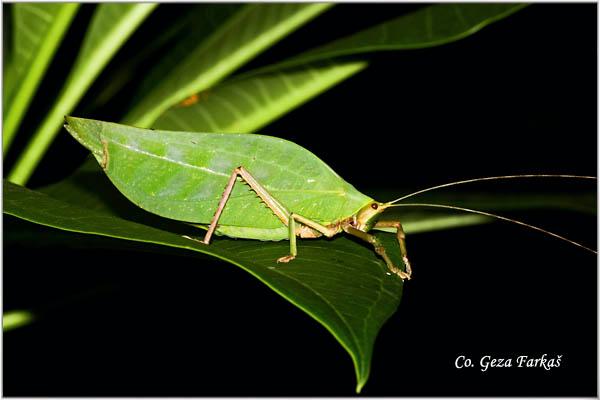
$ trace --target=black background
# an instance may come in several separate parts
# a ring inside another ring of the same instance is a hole
[[[84,236],[70,235],[78,251],[44,241],[64,234],[49,229],[35,228],[40,236],[39,248],[26,247],[11,239],[25,225],[5,216],[4,271],[4,309],[35,308],[46,317],[30,326],[4,334],[4,395],[52,395],[194,395],[354,395],[354,374],[350,358],[323,327],[241,270],[213,259],[136,251],[103,248],[128,245],[106,239],[91,249],[93,242]],[[431,49],[376,54],[368,69],[260,131],[290,139],[312,150],[361,191],[383,188],[420,187],[477,176],[520,173],[567,173],[595,175],[597,158],[596,125],[596,4],[536,4],[462,41]],[[375,346],[371,376],[362,393],[370,396],[518,395],[596,396],[596,257],[570,245],[510,224],[491,225],[409,236],[408,246],[415,269],[414,280],[406,284],[401,306],[383,328]],[[311,44],[404,12],[413,6],[399,5],[339,5],[251,63],[247,68],[284,57]],[[596,247],[596,221],[592,216],[563,212],[538,212],[516,215]],[[545,353],[550,357],[562,354],[562,367],[552,370],[516,368],[493,369],[484,373],[477,368],[456,370],[454,360],[462,354],[477,362],[484,354],[504,358],[525,355],[538,357]],[[51,149],[32,181],[32,187],[59,179],[83,161],[85,151],[64,137]],[[497,192],[549,187],[567,192],[590,189],[590,184],[488,184],[479,188]],[[87,115],[108,120],[110,115]]]

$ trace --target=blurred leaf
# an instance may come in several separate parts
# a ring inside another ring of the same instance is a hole
[[[243,8],[244,4],[234,3],[221,3],[217,4],[205,3],[196,3],[192,5],[186,4],[186,15],[180,20],[176,21],[176,26],[170,26],[170,31],[173,30],[172,35],[168,42],[169,48],[164,50],[160,55],[146,66],[147,71],[141,79],[141,83],[134,96],[134,102],[138,102],[159,84],[161,80],[179,65],[181,61],[193,53],[203,39],[207,38],[221,27],[226,21]],[[164,40],[165,31],[160,36]]]
[[[293,304],[300,308],[326,327],[349,353],[354,363],[359,391],[368,379],[374,342],[383,323],[395,312],[402,294],[402,281],[394,275],[389,275],[385,263],[368,247],[342,236],[329,240],[302,240],[299,246],[300,256],[290,264],[277,264],[276,259],[290,250],[287,242],[266,242],[218,238],[209,247],[189,240],[176,233],[120,218],[105,210],[92,210],[61,201],[39,192],[34,191],[4,181],[4,213],[32,222],[64,230],[112,237],[141,242],[152,243],[208,254],[236,265],[250,273]],[[390,255],[399,262],[399,254],[394,235],[383,233],[379,235],[390,250]]]
[[[31,312],[24,310],[13,310],[11,311],[5,311],[3,314],[3,331],[6,332],[26,325],[30,323],[34,320],[34,316]]]
[[[182,57],[168,62],[176,66],[163,75],[157,84],[126,116],[125,123],[141,127],[149,127],[164,110],[193,94],[209,88],[264,50],[288,34],[329,8],[333,4],[319,3],[272,3],[268,4],[248,4],[228,20],[208,38],[193,38],[197,45],[185,55],[175,54],[174,58]]]
[[[355,62],[331,63],[310,66],[282,71],[278,73],[265,74],[232,83],[224,83],[214,88],[191,97],[196,102],[186,106],[178,105],[166,110],[152,126],[157,129],[214,132],[238,132],[242,133],[253,132],[340,82],[366,68],[367,62]]]
[[[333,62],[330,58],[384,50],[405,50],[439,45],[463,38],[480,30],[485,26],[526,6],[522,4],[442,4],[427,7],[410,14],[394,19],[279,63],[252,71],[227,80],[213,88],[195,94],[183,104],[174,105],[163,113],[152,126],[161,129],[215,132],[252,132],[264,126],[365,68],[368,63],[359,61]]]
[[[28,144],[25,152],[21,155],[9,176],[10,182],[25,183],[28,179],[61,127],[64,115],[68,114],[76,105],[94,80],[117,51],[138,26],[158,4],[152,3],[129,4],[123,3],[108,3],[98,5],[74,66],[61,93],[32,139]]]
[[[127,49],[131,49],[125,57],[110,66],[115,69],[102,77],[102,81],[97,81],[94,85],[95,93],[86,93],[86,99],[85,110],[96,110],[100,107],[107,105],[117,96],[127,95],[130,104],[135,104],[175,67],[179,61],[191,52],[198,44],[198,38],[206,37],[244,5],[242,4],[223,3],[219,4],[200,3],[192,4],[160,4],[155,12],[128,42],[122,53]],[[82,109],[81,115],[90,114]],[[139,70],[144,69],[144,74],[140,76]],[[121,91],[128,85],[125,93]],[[137,82],[132,87],[131,82]],[[123,116],[127,110],[123,109]]]
[[[252,71],[239,76],[240,78],[290,67],[331,58],[381,51],[408,50],[438,46],[462,39],[475,33],[492,23],[508,16],[527,6],[527,4],[505,3],[471,3],[453,4],[449,3],[428,6],[406,15],[401,16],[303,53],[283,62]]]
[[[3,149],[6,153],[16,133],[18,127],[49,64],[65,33],[77,11],[79,4],[75,3],[17,3],[9,6],[4,10],[13,18],[10,22],[11,29],[5,51],[3,78],[3,102],[4,106],[3,123]]]

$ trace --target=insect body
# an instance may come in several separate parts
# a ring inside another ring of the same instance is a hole
[[[78,141],[91,151],[115,186],[131,201],[147,211],[172,219],[209,226],[203,242],[207,245],[214,233],[240,238],[264,240],[290,240],[290,254],[280,257],[277,262],[289,262],[297,255],[296,238],[330,237],[344,231],[368,242],[384,260],[391,272],[403,279],[410,279],[411,271],[406,252],[405,237],[400,221],[379,221],[382,212],[393,204],[378,202],[358,191],[308,150],[286,140],[262,135],[177,132],[140,129],[122,125],[86,119],[67,117],[65,127]],[[374,228],[395,228],[404,264],[404,270],[394,264],[377,238],[368,232]]]

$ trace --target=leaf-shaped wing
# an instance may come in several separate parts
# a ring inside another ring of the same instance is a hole
[[[146,130],[112,123],[68,117],[66,128],[78,140],[92,152],[116,187],[133,202],[145,210],[168,218],[202,224],[209,224],[224,189],[235,167],[244,166],[264,188],[288,210],[325,224],[350,216],[372,200],[360,193],[311,152],[293,143],[279,138],[259,135],[204,133]],[[236,235],[229,227],[275,230],[268,238],[261,233],[244,232],[243,236],[258,239],[283,239],[288,236],[285,227],[247,186],[238,183],[234,189],[220,220],[220,225],[227,234]]]

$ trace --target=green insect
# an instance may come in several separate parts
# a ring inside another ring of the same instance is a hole
[[[426,191],[452,185],[491,179],[530,177],[534,175],[481,178],[443,185],[419,191],[390,202],[379,202],[359,192],[311,152],[291,142],[279,138],[253,134],[175,132],[142,129],[95,120],[66,117],[65,127],[74,138],[91,151],[115,186],[130,200],[143,209],[160,216],[208,227],[203,242],[208,245],[214,233],[231,237],[261,240],[290,240],[290,252],[276,260],[284,263],[292,260],[298,255],[296,238],[332,237],[344,231],[371,244],[392,273],[403,279],[410,279],[412,272],[406,249],[405,233],[399,220],[384,220],[381,214],[391,206],[419,206],[451,208],[491,216],[524,225],[594,251],[560,236],[521,222],[481,211],[436,204],[397,204],[397,202]],[[404,268],[394,264],[378,238],[368,232],[374,229],[391,229],[395,229]],[[548,177],[594,178],[565,175],[542,175]]]

